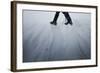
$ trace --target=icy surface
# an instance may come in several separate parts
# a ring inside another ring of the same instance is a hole
[[[50,25],[50,21],[52,21],[54,17],[55,12],[36,11],[34,11],[24,10],[23,13],[23,38],[23,62],[27,62],[42,61],[47,61],[70,60],[88,59],[92,58],[91,57],[90,53],[91,45],[91,26],[91,14],[87,13],[75,13],[73,12],[69,13],[72,19],[73,23],[72,27],[69,23],[68,25],[63,24],[67,21],[62,13],[60,13],[56,26],[51,24]]]

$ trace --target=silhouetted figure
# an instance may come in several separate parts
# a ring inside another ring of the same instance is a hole
[[[67,23],[66,21],[65,25],[70,24],[72,25],[73,24],[70,16],[68,12],[62,12],[67,20]],[[60,12],[56,12],[56,13],[52,22],[49,23],[56,25],[57,25],[57,20]]]

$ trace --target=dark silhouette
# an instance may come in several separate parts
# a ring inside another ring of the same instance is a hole
[[[66,21],[65,25],[70,24],[72,25],[73,24],[70,16],[68,12],[62,12],[67,20],[67,23]],[[56,12],[56,13],[52,22],[49,23],[56,25],[57,25],[57,20],[60,12]]]

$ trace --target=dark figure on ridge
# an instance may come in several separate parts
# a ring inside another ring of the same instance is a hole
[[[68,12],[62,12],[67,20],[67,23],[66,21],[65,25],[69,24],[72,25],[73,24],[70,16]],[[54,17],[53,21],[49,22],[52,24],[57,25],[57,20],[60,12],[59,11],[57,12],[56,13]]]

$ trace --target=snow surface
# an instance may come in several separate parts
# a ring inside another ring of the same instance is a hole
[[[86,59],[90,59],[91,57],[91,24],[91,14],[89,13],[81,13],[69,12],[70,15],[72,19],[73,23],[72,27],[69,23],[68,25],[63,24],[67,21],[64,16],[61,12],[58,18],[57,24],[56,26],[49,23],[53,20],[55,13],[56,12],[44,11],[39,11],[23,10],[23,38],[23,62],[29,62],[46,61],[51,61],[68,60],[75,60]]]

